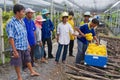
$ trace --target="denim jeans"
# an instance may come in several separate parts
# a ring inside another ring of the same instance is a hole
[[[34,53],[35,59],[42,59],[40,58],[44,57],[44,49],[42,45],[41,47],[38,45],[37,44],[34,51],[35,55]]]
[[[55,61],[59,62],[59,60],[63,46],[64,46],[64,49],[62,57],[62,61],[65,61],[66,59],[68,47],[68,45],[64,45],[60,44],[59,43],[56,55],[56,57]]]
[[[89,45],[85,44],[79,40],[77,40],[78,46],[78,51],[76,56],[76,60],[75,63],[80,64],[81,61],[84,60],[85,52],[87,48],[87,46]]]

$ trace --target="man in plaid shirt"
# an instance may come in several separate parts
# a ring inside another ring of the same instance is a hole
[[[12,64],[15,68],[17,74],[18,80],[22,80],[22,78],[20,72],[20,67],[22,64],[26,64],[27,65],[29,70],[30,70],[31,74],[31,76],[39,76],[39,73],[35,72],[32,68],[31,64],[30,49],[28,42],[26,28],[24,23],[22,19],[24,15],[25,9],[22,5],[16,4],[13,9],[14,14],[15,14],[14,16],[7,25],[6,28],[6,29],[8,36],[10,44],[12,48],[11,59],[11,66]]]

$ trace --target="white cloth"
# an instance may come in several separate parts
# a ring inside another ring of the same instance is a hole
[[[36,39],[37,43],[41,41],[42,37],[41,39],[42,34],[41,29],[42,28],[36,27]]]
[[[70,41],[70,38],[69,33],[73,34],[74,32],[74,31],[71,26],[68,22],[65,24],[63,24],[62,22],[58,24],[57,30],[57,34],[59,34],[59,42],[58,40],[59,43],[64,45],[68,45]]]

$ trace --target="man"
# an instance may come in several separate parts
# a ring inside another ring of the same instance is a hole
[[[88,11],[84,13],[84,20],[80,22],[80,26],[85,25],[83,24],[89,23],[90,20],[89,20],[91,16],[90,12]]]
[[[70,40],[69,32],[73,35],[74,32],[72,28],[71,29],[71,25],[67,22],[68,20],[68,13],[67,12],[63,12],[62,15],[62,22],[58,24],[57,31],[57,40],[59,44],[58,43],[58,47],[56,55],[56,59],[55,60],[57,64],[59,62],[60,54],[61,56],[62,47],[64,47],[64,49],[62,57],[62,61],[64,64],[66,59],[67,53],[67,51]]]
[[[48,51],[48,58],[54,58],[52,54],[52,46],[51,33],[54,29],[54,26],[52,22],[49,17],[50,12],[46,9],[43,9],[42,12],[42,17],[47,20],[43,22],[42,25],[42,39],[44,48],[45,48],[45,44],[47,41]],[[46,53],[44,49],[44,56],[46,59]]]
[[[35,41],[35,32],[36,28],[33,20],[32,19],[33,15],[35,11],[30,8],[27,8],[25,11],[26,15],[24,19],[23,19],[26,27],[27,33],[28,42],[29,42],[31,49],[30,56],[31,54],[31,60],[32,66],[35,66],[34,61],[34,50],[36,42]]]
[[[99,25],[99,21],[97,19],[93,19],[91,22],[80,27],[80,29],[78,28],[75,29],[78,31],[81,35],[82,33],[81,37],[78,37],[78,52],[76,58],[76,63],[79,64],[80,64],[81,61],[85,59],[84,58],[85,52],[89,43],[89,41],[85,38],[85,34],[90,33],[92,33],[92,35],[97,44],[99,44],[99,42],[97,38],[95,33],[94,28]]]
[[[75,38],[74,35],[73,36],[70,32],[70,37],[69,50],[69,56],[70,56],[74,57],[73,53],[74,41]],[[74,23],[73,16],[74,18],[74,14],[71,10],[71,12],[69,12],[68,22],[71,26],[71,27],[74,31],[75,24]]]
[[[23,62],[24,63],[28,66],[29,71],[30,69],[31,75],[32,76],[38,76],[39,74],[40,73],[36,73],[32,68],[31,63],[31,59],[29,51],[30,51],[29,43],[28,42],[26,29],[25,25],[22,19],[23,18],[25,9],[22,5],[16,4],[13,9],[14,15],[8,24],[7,23],[6,29],[8,36],[10,44],[12,48],[11,59],[11,66],[12,64],[15,68],[15,70],[17,74],[18,80],[22,80],[22,77],[20,72],[20,68]]]

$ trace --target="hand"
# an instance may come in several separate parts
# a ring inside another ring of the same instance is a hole
[[[74,36],[78,36],[78,34],[74,34],[76,33],[72,34]]]
[[[15,58],[19,58],[19,54],[17,50],[14,50],[13,53],[13,57]]]
[[[99,45],[99,42],[96,42],[97,45]]]
[[[28,50],[31,51],[31,48],[29,44],[28,46]]]
[[[39,43],[40,47],[42,47],[42,42]]]
[[[59,38],[57,37],[56,39],[58,43],[59,39]]]
[[[82,37],[86,37],[84,33],[82,33],[81,37],[82,35]]]
[[[77,35],[78,39],[79,38],[83,37],[81,35]]]

